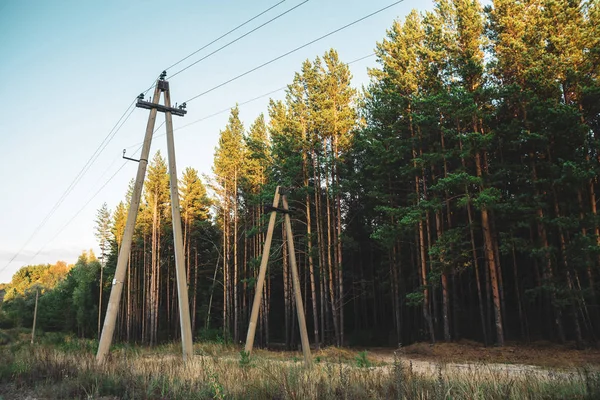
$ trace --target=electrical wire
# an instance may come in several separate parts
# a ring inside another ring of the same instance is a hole
[[[188,103],[215,90],[228,84],[238,79],[258,70],[279,60],[304,48],[352,26],[369,18],[405,1],[406,0],[399,0],[391,4],[375,11],[354,21],[347,24],[328,33],[310,41],[287,52],[264,63],[232,78],[228,80],[186,100],[185,103]]]
[[[271,10],[285,2],[287,0],[283,0],[268,8],[237,26],[191,53],[168,67],[164,69],[166,71],[170,69],[184,61],[213,44],[229,35],[244,26],[258,18],[266,13]],[[257,27],[255,29],[221,48],[210,54],[212,55],[230,45],[234,43],[243,37],[254,31],[258,29]],[[156,83],[155,81],[150,87],[143,92],[145,96],[149,91],[155,87]],[[269,23],[283,15],[282,13],[267,23]],[[193,63],[192,65],[195,65],[207,57],[204,58]],[[176,73],[177,74],[190,67],[191,65],[181,70]],[[259,28],[266,25],[267,24],[262,24]],[[290,11],[292,11],[288,9],[284,14]]]
[[[0,271],[2,272],[20,255],[23,250],[37,234],[64,201],[98,157],[115,135],[122,127],[132,113],[131,111],[121,125],[120,123],[131,107],[135,104],[135,99],[129,106],[83,167],[45,218],[38,226],[20,249]],[[399,0],[345,25],[295,48],[277,57],[232,78],[199,94],[192,97],[184,102],[188,103],[215,90],[262,68],[315,43],[352,26],[388,9],[404,1],[405,0]],[[212,42],[190,54],[169,67],[170,68],[177,65],[218,40],[236,30],[282,3],[282,1],[269,8],[261,13],[240,25]],[[304,4],[310,0],[306,0],[299,4],[229,43],[211,54],[214,54],[260,28]],[[175,75],[180,73],[208,57],[204,57],[185,68],[175,73]],[[121,169],[124,165],[101,187],[103,188]],[[273,93],[269,93],[248,101],[250,102],[266,96]],[[144,92],[146,93],[155,86],[151,86],[151,87]],[[99,191],[91,198],[93,199],[100,191]],[[82,209],[92,200],[90,199]],[[80,210],[72,219],[73,219],[79,214]],[[203,119],[212,117],[208,116]],[[283,88],[277,90],[283,90]]]
[[[127,108],[113,127],[84,165],[82,169],[78,173],[39,225],[35,228],[33,232],[22,246],[11,258],[5,266],[0,269],[0,273],[2,272],[22,253],[24,249],[46,224],[65,200],[68,195],[73,191],[75,187],[81,180],[102,152],[127,121],[135,108],[131,108],[135,104],[135,99]]]
[[[75,219],[99,194],[116,176],[125,166],[129,161],[125,161],[113,174],[85,203],[59,230],[56,234],[39,249],[29,261],[30,264],[40,253],[42,251],[46,248],[46,246],[56,239]],[[164,120],[153,132],[153,137],[156,132],[165,124]],[[139,145],[132,155],[134,155],[142,148],[142,144]]]
[[[11,258],[5,266],[0,269],[0,273],[4,271],[23,251],[25,248],[46,224],[48,221],[89,170],[94,163],[132,114],[136,100],[134,99],[88,160],[49,212],[22,246]],[[239,29],[285,2],[287,0],[282,0],[242,23],[210,42],[203,46],[171,65],[165,69],[170,69],[184,61],[211,45]],[[262,27],[284,15],[308,1],[308,0],[281,14],[231,42],[210,54],[209,56],[223,49]],[[176,73],[180,73],[208,57],[206,56]],[[156,82],[143,93],[145,94],[156,86]],[[121,122],[125,116],[125,121]]]
[[[226,48],[247,36],[256,31],[276,20],[280,18],[294,10],[307,3],[310,0],[306,0],[302,2],[280,14],[267,21],[251,30],[231,41],[219,48],[205,56],[174,73],[168,76],[171,79],[181,73],[202,61],[209,57]]]
[[[251,99],[233,105],[227,108],[221,110],[200,118],[182,126],[175,128],[173,132],[180,130],[227,112],[230,112],[233,107],[238,106],[242,106],[253,102],[284,90],[288,88],[288,84],[279,88],[255,97]],[[342,65],[350,65],[361,61],[376,55],[376,53],[370,53],[370,54],[360,57]],[[140,142],[125,148],[128,149],[133,148],[143,143],[144,142]],[[154,136],[155,138],[165,136],[165,134],[162,134]]]
[[[222,35],[191,53],[168,67],[164,70],[168,70],[174,67],[184,61],[213,44],[220,40],[244,26],[256,19],[285,2],[287,0],[283,0],[279,2],[268,8],[251,18]]]

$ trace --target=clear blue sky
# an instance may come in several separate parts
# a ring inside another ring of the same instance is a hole
[[[136,95],[147,88],[164,68],[275,3],[279,0],[232,1],[34,1],[0,0],[0,74],[2,81],[0,108],[0,256],[0,282],[7,282],[18,268],[30,263],[53,263],[61,259],[73,264],[83,249],[98,249],[93,233],[96,210],[106,201],[111,209],[124,198],[128,183],[135,175],[137,163],[128,163],[89,205],[53,240],[57,233],[120,166],[122,149],[142,141],[148,112],[139,108],[48,222],[10,265],[4,268],[13,255],[22,247]],[[173,102],[180,102],[300,45],[393,2],[389,0],[313,0],[170,80]],[[350,61],[371,53],[395,18],[404,17],[412,8],[431,9],[431,1],[407,1],[236,81],[189,104],[187,117],[174,119],[175,128],[286,85],[305,59],[313,59],[333,46],[344,61]],[[209,175],[219,132],[228,119],[225,113],[176,132],[175,140],[179,173],[189,166]],[[192,61],[302,1],[288,0],[264,16],[188,60]],[[241,107],[240,115],[247,128],[261,112],[267,112],[268,97]],[[357,88],[368,81],[366,69],[375,65],[375,58],[352,64],[353,82]],[[158,150],[166,154],[165,137],[154,139],[151,152]],[[282,91],[271,97],[283,98]]]

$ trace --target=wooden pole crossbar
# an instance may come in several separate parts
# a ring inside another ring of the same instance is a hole
[[[193,355],[192,337],[184,256],[176,165],[173,134],[172,115],[185,116],[185,111],[181,109],[175,109],[171,107],[169,84],[164,78],[165,72],[155,87],[152,103],[145,102],[138,98],[137,107],[150,109],[148,121],[140,159],[135,161],[139,161],[135,183],[132,195],[126,224],[118,257],[116,269],[103,326],[96,358],[98,363],[102,363],[108,354],[114,333],[116,320],[122,293],[137,215],[139,207],[157,113],[159,111],[165,114],[166,125],[172,217],[175,251],[175,260],[180,317],[183,359],[188,361]],[[161,93],[164,94],[164,105],[159,104]]]
[[[303,355],[306,367],[312,366],[312,360],[307,331],[297,265],[288,205],[285,194],[281,195],[283,206],[282,210],[278,208],[280,197],[280,188],[279,185],[276,189],[270,216],[257,282],[245,347],[247,354],[252,352],[259,311],[263,290],[273,233],[276,220],[276,213],[279,211],[284,214],[285,225],[290,266],[292,271],[292,282],[296,303],[297,314],[299,325]]]

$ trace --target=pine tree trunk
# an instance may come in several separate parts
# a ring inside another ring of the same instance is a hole
[[[227,270],[228,260],[228,239],[227,241],[228,233],[228,220],[227,216],[229,211],[228,208],[227,195],[228,197],[227,189],[227,185],[226,180],[224,184],[223,213],[223,337],[226,338],[228,337],[228,310],[227,306],[228,302],[228,284],[227,286],[228,278]]]
[[[513,242],[513,245],[511,246],[512,254],[513,266],[513,270],[515,286],[515,292],[517,300],[517,305],[521,330],[521,334],[522,338],[529,342],[530,340],[527,317],[523,310],[523,306],[521,298],[521,287],[519,284],[519,279],[515,247]]]
[[[572,293],[575,291],[572,279],[572,273],[570,265],[567,260],[567,252],[564,232],[560,225],[558,228],[560,244],[561,256],[562,262],[565,268],[565,273],[568,290]],[[583,346],[583,340],[576,305],[572,303],[570,307],[576,337],[577,347],[581,349]],[[553,183],[552,187],[552,191],[554,202],[554,209],[556,218],[560,218],[561,214],[555,187]]]
[[[149,335],[150,346],[155,344],[154,328],[155,318],[154,320],[155,306],[155,293],[157,269],[158,262],[157,259],[158,254],[157,250],[158,246],[158,204],[153,204],[153,211],[152,234],[152,263],[150,279],[151,282],[150,287],[150,295],[149,316],[150,320]]]
[[[329,195],[328,184],[329,179],[326,175],[325,184],[326,210],[327,218],[327,261],[329,280],[329,291],[331,308],[334,328],[334,332],[337,346],[340,346],[339,339],[339,330],[337,308],[338,310],[337,301],[337,297],[335,293],[334,278],[334,266],[332,260],[331,247],[332,249],[332,238],[331,207]]]
[[[446,269],[444,255],[443,257],[443,250],[440,254],[440,263],[443,269],[441,277],[442,291],[442,312],[443,322],[444,336],[444,340],[448,342],[451,341],[450,327],[449,320],[449,304],[448,281],[448,277]],[[442,223],[441,210],[436,213],[436,226],[438,241],[442,234]]]
[[[541,206],[539,206],[536,211],[537,219],[537,227],[538,235],[542,243],[542,247],[544,248],[545,262],[543,277],[544,285],[553,284],[554,276],[550,252],[550,248],[547,237],[547,233],[543,223],[544,219],[544,212]],[[554,322],[556,326],[559,340],[562,344],[566,341],[562,321],[562,312],[556,303],[554,290],[551,290],[550,296],[550,303],[554,312]],[[531,163],[533,183],[535,187],[538,181],[535,163]],[[541,196],[536,186],[535,191],[535,197],[538,198]]]
[[[471,199],[467,185],[465,185],[464,192],[468,199],[466,206],[467,212],[469,229],[473,268],[475,272],[475,277],[477,289],[479,308],[480,317],[483,337],[485,346],[489,344],[488,336],[488,332],[485,314],[479,267],[477,252],[475,241],[473,213],[471,203]],[[464,170],[466,171],[466,165],[465,158],[461,156],[461,162]],[[461,140],[459,140],[459,149],[463,152],[463,145]]]
[[[160,231],[161,223],[161,217],[159,212],[158,218],[157,233],[157,248],[156,265],[155,290],[154,301],[154,305],[153,338],[153,343],[156,345],[158,342],[158,322],[160,291],[160,268],[161,246],[161,235]]]
[[[484,250],[489,270],[490,281],[492,292],[495,318],[496,332],[496,341],[499,346],[504,346],[504,335],[502,319],[501,305],[498,278],[497,267],[498,261],[495,255],[491,229],[491,225],[487,208],[483,205],[480,212],[481,214],[481,221],[484,239]],[[478,151],[475,156],[477,176],[481,179],[482,175],[481,155]]]
[[[238,214],[237,195],[237,169],[234,172],[234,185],[233,189],[234,207],[234,217],[233,243],[234,251],[233,255],[234,267],[234,273],[232,287],[233,293],[234,315],[234,342],[237,343],[239,342],[238,320],[239,316],[238,285],[238,250],[237,252],[238,242],[237,232],[238,228],[238,219],[237,212]]]
[[[313,149],[312,153],[313,157],[313,174],[315,189],[314,194],[317,235],[317,241],[319,265],[320,307],[321,345],[324,345],[326,340],[326,326],[325,321],[329,319],[326,318],[327,303],[326,296],[326,279],[324,255],[324,246],[321,207],[321,189],[320,174],[318,168],[318,162],[315,150]]]
[[[285,335],[285,340],[286,350],[291,350],[291,323],[290,316],[289,312],[291,307],[290,302],[289,277],[288,265],[287,246],[285,246],[286,240],[287,240],[284,225],[282,225],[282,236],[284,245],[282,250],[283,254],[283,276],[284,298],[284,305]]]
[[[314,272],[314,263],[312,251],[312,225],[311,216],[310,197],[307,191],[305,198],[305,203],[307,223],[307,244],[308,258],[310,282],[312,306],[313,312],[313,319],[315,343],[318,350],[320,347],[319,330],[318,307],[317,295]],[[305,174],[305,187],[308,188],[308,178]]]
[[[393,249],[393,257],[390,263],[391,272],[392,280],[392,294],[393,298],[392,304],[394,311],[396,334],[396,339],[398,346],[400,346],[401,340],[401,324],[400,305],[400,301],[398,269],[399,269],[398,262],[400,258],[399,253],[400,246],[396,244]]]
[[[194,283],[193,288],[194,286],[192,305],[192,332],[195,333],[196,331],[196,320],[197,314],[196,309],[197,305],[198,283],[198,255],[197,246],[194,249],[195,256],[195,260],[194,265],[195,265],[194,272]]]
[[[425,236],[423,220],[420,218],[417,225],[419,249],[420,271],[420,279],[423,290],[423,302],[422,309],[424,318],[431,343],[435,343],[435,334],[432,321],[430,304],[429,299],[429,292],[427,274],[427,265]],[[418,174],[414,175],[415,185],[416,205],[418,206],[420,202],[420,178]],[[412,139],[416,138],[412,121],[412,111],[410,105],[407,110],[409,115],[409,127]],[[413,146],[412,150],[413,162],[413,166],[417,169],[417,164],[416,160],[417,156],[417,149]]]
[[[338,299],[339,307],[338,305],[339,325],[339,340],[340,346],[344,346],[344,295],[343,270],[341,229],[342,225],[341,214],[341,202],[339,176],[338,166],[337,162],[338,156],[338,136],[334,135],[334,147],[333,151],[334,155],[334,172],[336,192],[336,206],[337,224],[336,247],[337,256],[336,259],[338,279]]]

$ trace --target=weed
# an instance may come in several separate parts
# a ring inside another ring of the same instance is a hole
[[[404,398],[404,387],[406,379],[405,372],[404,368],[398,356],[397,351],[395,351],[394,354],[393,375],[394,381],[394,387],[396,394],[396,398],[400,399]]]
[[[243,368],[249,367],[251,365],[250,352],[249,352],[242,350],[241,349],[240,354],[239,366]]]
[[[224,389],[222,385],[219,381],[218,379],[218,375],[216,373],[212,373],[211,375],[210,373],[210,383],[212,390],[212,394],[214,399],[223,399],[225,398]]]
[[[367,351],[361,351],[363,352],[359,352],[355,359],[356,366],[360,368],[368,368],[372,367],[372,363],[368,360],[367,355]]]

